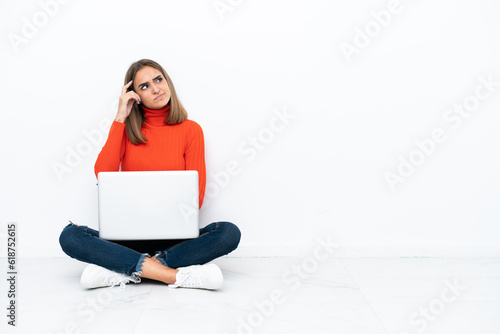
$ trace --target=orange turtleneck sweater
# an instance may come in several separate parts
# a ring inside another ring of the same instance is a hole
[[[94,167],[96,176],[102,171],[118,171],[121,164],[121,171],[149,171],[172,170],[197,170],[199,179],[199,206],[201,210],[204,197],[206,181],[206,175],[204,151],[204,138],[202,129],[198,123],[188,119],[179,124],[169,125],[163,123],[170,108],[170,102],[165,108],[154,110],[141,106],[145,113],[145,121],[142,128],[142,132],[148,140],[146,143],[135,145],[130,142],[126,133],[124,123],[114,121],[111,126],[107,140],[98,156]]]

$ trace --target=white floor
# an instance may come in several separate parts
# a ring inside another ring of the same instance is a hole
[[[225,275],[225,287],[218,291],[171,289],[165,285],[151,281],[127,285],[124,290],[118,287],[89,290],[82,289],[79,284],[79,276],[85,264],[69,258],[46,258],[42,259],[18,259],[17,327],[13,328],[6,325],[7,319],[3,315],[0,333],[120,333],[124,334],[163,333],[215,333],[219,334],[246,333],[363,333],[406,334],[421,333],[436,334],[461,333],[500,334],[500,259],[413,258],[377,259],[370,258],[330,259],[322,262],[292,258],[224,258],[216,260]],[[6,300],[2,305],[7,305],[7,288],[3,282],[1,294]]]

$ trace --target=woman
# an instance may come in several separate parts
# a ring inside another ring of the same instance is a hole
[[[187,113],[178,99],[172,82],[164,69],[157,63],[151,60],[143,59],[132,64],[126,73],[125,81],[120,98],[117,115],[110,129],[108,138],[95,163],[95,175],[102,171],[123,171],[164,170],[197,170],[199,177],[199,205],[201,209],[205,191],[206,175],[204,155],[204,141],[202,129],[196,122],[187,119]],[[231,222],[214,222],[200,230],[200,235],[197,239],[181,240],[108,241],[99,238],[99,232],[88,227],[74,224],[70,221],[60,235],[59,242],[64,252],[71,257],[89,264],[82,273],[81,282],[85,288],[95,288],[120,284],[122,288],[128,282],[138,283],[144,278],[161,281],[172,287],[219,289],[223,283],[222,273],[217,265],[205,263],[235,250],[240,240],[240,230]]]

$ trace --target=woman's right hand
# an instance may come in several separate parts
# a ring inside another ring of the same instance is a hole
[[[119,101],[118,112],[115,121],[124,123],[126,119],[129,115],[135,102],[140,104],[141,100],[138,94],[133,91],[134,90],[128,91],[127,90],[133,82],[132,79],[130,82],[123,86],[121,94]]]

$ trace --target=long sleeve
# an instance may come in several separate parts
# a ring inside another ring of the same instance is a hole
[[[199,124],[193,121],[193,125],[188,133],[187,144],[185,154],[186,170],[198,170],[199,186],[199,208],[201,209],[204,198],[205,189],[206,183],[206,168],[205,164],[204,143],[204,138],[202,129]]]
[[[99,154],[95,164],[94,169],[97,178],[99,172],[104,171],[118,171],[125,151],[124,143],[125,135],[125,124],[120,122],[114,121],[111,126],[107,140],[100,153]]]

